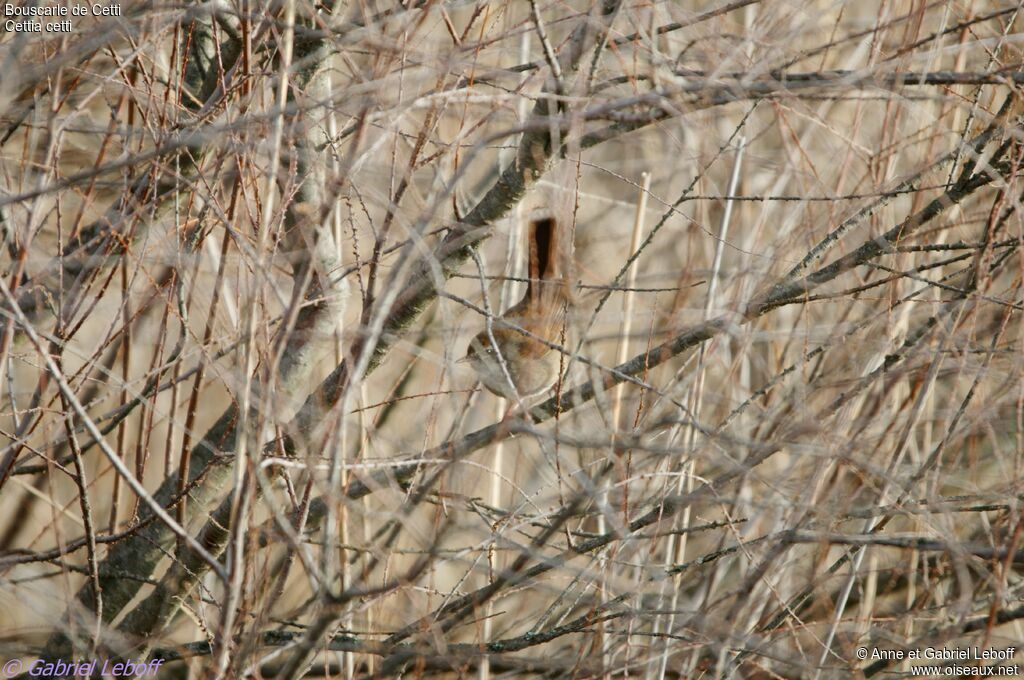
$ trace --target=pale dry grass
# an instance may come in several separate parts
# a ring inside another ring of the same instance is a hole
[[[529,3],[428,3],[427,8],[279,5],[132,5],[121,22],[83,25],[63,43],[2,35],[0,91],[4,301],[0,481],[0,650],[5,659],[163,658],[178,677],[332,676],[835,677],[906,674],[907,663],[857,658],[857,651],[1010,646],[1020,639],[1024,384],[1021,379],[1020,18],[1013,3],[751,3],[537,3],[538,27]],[[567,375],[531,419],[481,389],[460,357],[485,320],[522,294],[522,233],[529,213],[554,209],[574,231],[578,286],[564,340]],[[643,172],[651,173],[628,324],[622,289]],[[109,462],[115,452],[170,515],[160,520]],[[211,553],[204,559],[170,530],[178,522]],[[110,455],[94,444],[94,421]]]

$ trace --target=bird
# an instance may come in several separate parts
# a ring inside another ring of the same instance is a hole
[[[471,340],[465,359],[476,372],[482,384],[494,394],[514,401],[537,396],[548,390],[558,378],[562,365],[561,353],[543,342],[556,343],[561,339],[569,300],[569,265],[571,261],[571,240],[563,225],[553,215],[531,220],[528,241],[528,284],[523,298]],[[529,336],[513,326],[526,330]]]

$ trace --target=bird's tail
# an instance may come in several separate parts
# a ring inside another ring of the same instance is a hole
[[[553,302],[567,300],[569,295],[572,252],[571,237],[566,224],[549,215],[531,220],[529,231],[529,272],[528,295],[537,302],[542,295]]]

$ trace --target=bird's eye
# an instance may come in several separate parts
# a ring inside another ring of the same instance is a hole
[[[486,339],[474,338],[470,343],[467,349],[467,357],[477,357],[489,355],[491,352],[491,348]]]

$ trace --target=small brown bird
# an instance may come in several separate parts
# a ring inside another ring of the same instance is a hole
[[[548,342],[558,342],[561,338],[569,295],[570,239],[553,216],[531,221],[529,232],[529,278],[525,296],[493,323],[489,334],[486,329],[472,340],[467,351],[466,359],[477,373],[482,384],[496,395],[514,400],[539,395],[552,386],[558,377],[561,365],[561,353],[505,324],[513,324]]]

